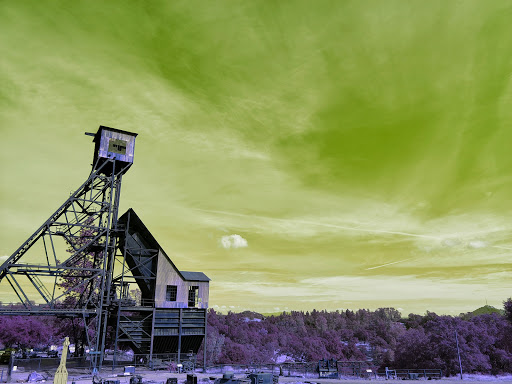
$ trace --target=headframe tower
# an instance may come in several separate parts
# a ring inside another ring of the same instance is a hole
[[[115,299],[114,262],[124,230],[118,225],[118,209],[123,176],[133,164],[136,134],[100,125],[97,133],[85,133],[94,137],[95,148],[91,173],[85,181],[0,267],[0,281],[7,281],[23,304],[23,308],[3,309],[0,314],[11,315],[50,315],[82,319],[85,327],[85,343],[89,349],[93,370],[102,366],[108,320]]]

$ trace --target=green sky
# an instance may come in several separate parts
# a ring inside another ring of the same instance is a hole
[[[87,178],[94,148],[84,131],[95,132],[100,124],[138,133],[134,166],[124,178],[120,211],[133,207],[180,269],[204,271],[212,280],[210,305],[222,311],[248,309],[259,311],[396,307],[404,313],[432,311],[456,314],[489,304],[500,308],[512,289],[512,1],[369,1],[31,1],[0,1],[0,225],[0,257],[6,258]],[[10,288],[1,282],[0,300],[11,300]]]

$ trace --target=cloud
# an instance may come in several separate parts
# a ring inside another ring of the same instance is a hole
[[[240,248],[247,247],[248,243],[246,239],[245,239],[241,236],[237,234],[232,234],[234,235],[224,236],[221,239],[221,244],[225,249],[234,248]]]
[[[2,263],[6,261],[9,257],[10,256],[6,255],[4,256],[0,256],[0,263]]]
[[[447,247],[454,247],[458,245],[460,245],[460,240],[456,239],[447,239],[442,241],[442,244]]]
[[[414,259],[415,258],[407,258],[407,259],[396,261],[380,265],[371,267],[369,268],[364,269],[367,270],[371,270],[384,267],[386,266],[393,265],[399,263],[400,263]]]
[[[477,241],[473,241],[469,242],[469,247],[477,249],[479,248],[483,248],[487,247],[487,244],[483,241],[479,241],[479,240]]]

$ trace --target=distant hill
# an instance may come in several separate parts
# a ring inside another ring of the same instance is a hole
[[[244,311],[239,313],[241,316],[245,316],[246,318],[251,320],[256,319],[260,319],[260,320],[264,319],[266,315],[262,314],[252,311]]]
[[[471,312],[465,313],[466,314],[461,314],[461,317],[468,319],[477,316],[485,314],[489,314],[496,313],[501,315],[505,315],[504,310],[498,309],[494,307],[489,305],[485,305],[485,306],[479,308]]]

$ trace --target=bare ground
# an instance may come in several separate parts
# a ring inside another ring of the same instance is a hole
[[[376,379],[355,379],[349,377],[345,379],[329,379],[290,377],[281,376],[279,379],[280,384],[359,384],[370,381],[375,381],[384,382],[391,384],[405,384],[403,380],[386,380],[382,378]],[[186,384],[187,374],[180,374],[163,371],[137,370],[136,375],[142,376],[143,384],[165,384],[168,378],[178,378],[178,384]],[[498,377],[483,375],[468,375],[463,375],[463,381],[468,382],[472,382],[508,384],[512,384],[512,375]],[[70,370],[68,378],[68,383],[81,384],[92,384],[92,376],[84,372]],[[127,376],[106,370],[100,373],[100,377],[109,380],[119,380],[119,384],[130,384],[130,376]],[[222,373],[195,373],[198,384],[213,384],[213,379],[222,377]],[[12,372],[10,383],[21,383],[26,382],[30,372]],[[437,384],[454,384],[461,381],[459,376],[434,381]],[[48,377],[46,382],[53,382],[53,377],[46,372],[39,372]],[[4,383],[6,378],[6,367],[0,367],[0,370],[4,369],[3,375]],[[245,378],[246,374],[235,374],[235,378]],[[427,381],[426,380],[404,380],[413,384],[418,381]]]

